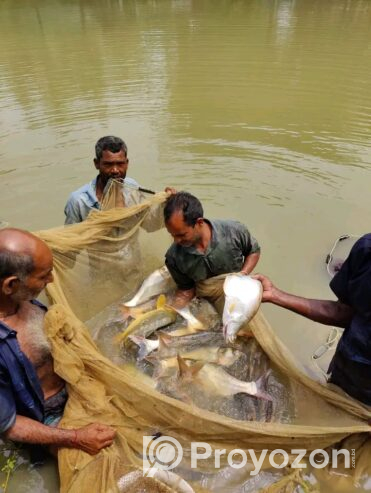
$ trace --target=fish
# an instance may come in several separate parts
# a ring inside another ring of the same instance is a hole
[[[257,280],[249,276],[240,274],[231,274],[226,277],[223,288],[225,295],[225,302],[222,319],[223,319],[223,333],[227,343],[233,343],[242,325],[248,323],[255,315],[260,307],[263,291],[262,284]]]
[[[140,305],[133,307],[128,307],[124,305],[121,305],[120,308],[121,313],[124,320],[127,320],[131,318],[137,318],[141,315],[147,312],[156,308],[157,301],[156,299],[152,299]]]
[[[147,339],[143,336],[133,335],[129,335],[129,339],[136,344],[139,348],[137,355],[138,362],[142,360],[147,356],[154,351],[158,349],[160,343],[158,339],[156,340]]]
[[[153,364],[156,367],[152,378],[160,378],[173,369],[178,367],[178,356],[185,360],[200,361],[204,363],[211,363],[224,366],[230,366],[236,362],[242,354],[238,351],[236,351],[231,348],[222,348],[216,346],[212,347],[205,347],[196,349],[192,351],[181,352],[176,356],[168,358],[159,358],[156,354],[146,357],[146,360]]]
[[[195,493],[195,492],[191,485],[180,476],[171,471],[154,468],[151,471],[151,476],[144,475],[142,469],[128,473],[120,477],[117,483],[118,491],[121,493],[131,491],[160,491],[160,489],[166,491],[171,491],[175,493]]]
[[[189,305],[186,306],[180,309],[173,307],[176,312],[183,318],[187,321],[188,325],[187,326],[189,332],[195,332],[199,330],[204,330],[204,324],[193,315],[189,307]]]
[[[124,303],[124,306],[129,307],[134,307],[142,304],[150,299],[150,298],[166,293],[176,286],[166,266],[164,266],[152,273],[144,280],[140,288],[137,292],[132,299]]]
[[[139,361],[141,360],[154,351],[157,351],[157,358],[169,358],[177,355],[179,351],[191,350],[210,345],[219,345],[224,343],[223,333],[219,332],[211,332],[203,331],[182,336],[178,336],[178,330],[171,332],[164,332],[160,330],[156,333],[157,337],[157,341],[144,338],[146,337],[133,335],[128,337],[139,347],[137,356]]]
[[[247,382],[239,380],[233,377],[219,366],[209,363],[197,362],[192,365],[188,365],[184,359],[178,355],[178,363],[179,367],[178,378],[182,383],[196,385],[208,393],[222,397],[231,397],[236,394],[243,393],[268,401],[273,401],[272,397],[264,390],[270,371],[268,371],[256,381]]]
[[[120,343],[126,340],[128,336],[133,334],[146,337],[160,328],[175,322],[177,315],[176,311],[166,305],[166,298],[164,295],[160,295],[157,301],[156,309],[145,313],[133,320],[123,332],[117,335],[114,339],[116,343]]]

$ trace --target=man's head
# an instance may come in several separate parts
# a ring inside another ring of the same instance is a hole
[[[95,146],[95,152],[96,156],[94,160],[95,167],[98,171],[103,184],[106,184],[110,178],[119,179],[123,179],[126,177],[129,161],[127,157],[127,146],[123,140],[114,136],[105,136],[98,140]]]
[[[164,217],[166,228],[173,238],[175,243],[185,247],[196,246],[200,241],[202,237],[202,233],[204,222],[202,205],[198,199],[190,193],[184,192],[178,192],[168,198],[164,210]]]
[[[25,231],[13,228],[7,228],[0,231],[0,298],[7,298],[16,302],[20,302],[30,300],[38,296],[48,283],[53,281],[52,271],[53,265],[53,260],[51,251],[45,243],[34,235]]]

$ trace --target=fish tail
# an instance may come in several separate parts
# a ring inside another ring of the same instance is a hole
[[[152,350],[149,343],[145,337],[141,336],[129,336],[130,338],[139,348],[137,355],[138,360],[142,360],[147,357],[146,356],[152,352]]]
[[[268,401],[272,402],[273,400],[266,390],[267,388],[268,380],[271,373],[271,369],[270,369],[262,375],[256,382],[257,392],[255,395],[255,397]]]

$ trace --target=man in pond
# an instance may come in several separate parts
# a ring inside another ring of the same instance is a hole
[[[0,231],[0,433],[3,438],[31,444],[48,445],[55,447],[68,447],[80,449],[90,454],[94,454],[113,443],[115,432],[111,427],[97,423],[71,430],[57,427],[62,416],[67,397],[65,382],[54,372],[51,351],[43,330],[43,323],[46,307],[35,299],[48,283],[52,282],[53,261],[51,252],[45,243],[30,233],[17,229],[7,228]]]
[[[166,253],[166,264],[178,288],[174,302],[175,306],[183,306],[195,296],[197,282],[222,274],[233,272],[240,272],[247,275],[253,271],[260,257],[260,247],[257,241],[243,224],[230,220],[209,220],[204,217],[202,205],[196,197],[186,192],[179,192],[168,198],[164,211],[165,226],[175,241]]]
[[[338,299],[338,301],[309,299],[287,293],[279,289],[266,277],[262,275],[254,276],[263,283],[263,301],[272,303],[297,313],[311,320],[327,325],[345,328],[329,367],[329,382],[336,384],[351,396],[366,404],[371,406],[371,257],[371,234],[366,234],[356,242],[346,260],[330,282],[330,287]]]
[[[99,139],[95,146],[95,155],[94,164],[99,173],[97,177],[71,194],[65,207],[65,224],[72,224],[84,221],[92,209],[100,210],[101,206],[102,200],[111,179],[123,182],[122,191],[122,199],[119,205],[126,206],[130,206],[138,204],[145,199],[145,195],[140,191],[138,183],[133,179],[126,176],[129,163],[127,146],[121,138],[113,136],[106,136]],[[162,206],[153,206],[143,223],[143,228],[147,231],[154,231],[163,227]],[[175,192],[174,188],[168,187],[164,191],[171,193]]]

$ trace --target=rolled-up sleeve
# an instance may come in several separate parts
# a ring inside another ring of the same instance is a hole
[[[8,430],[15,423],[16,417],[16,406],[10,382],[6,374],[0,369],[0,434],[2,434]]]
[[[240,245],[241,251],[245,257],[254,253],[260,252],[260,246],[256,238],[252,236],[247,228],[243,224],[236,221],[235,233],[237,241]]]

